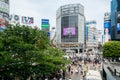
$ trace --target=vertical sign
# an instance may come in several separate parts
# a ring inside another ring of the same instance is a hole
[[[41,24],[42,30],[44,30],[49,31],[49,27],[50,27],[49,23],[49,19],[43,19],[41,20]]]

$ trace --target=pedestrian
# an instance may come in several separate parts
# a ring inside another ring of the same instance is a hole
[[[69,64],[68,69],[69,74],[71,70],[71,66]]]

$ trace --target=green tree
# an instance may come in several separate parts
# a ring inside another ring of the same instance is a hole
[[[112,57],[110,58],[115,58],[116,56],[116,58],[120,57],[120,42],[118,41],[109,41],[111,42],[106,42],[103,46],[103,57],[107,58]]]
[[[46,32],[40,30],[36,28],[34,29],[28,26],[14,25],[8,25],[8,26],[4,32],[0,32],[0,75],[3,76],[8,75],[6,76],[18,77],[22,79],[23,80],[27,80],[27,78],[34,75],[36,77],[44,76],[48,76],[50,75],[57,70],[63,69],[64,67],[62,66],[66,64],[69,62],[61,58],[65,54],[62,51],[57,49],[50,46],[50,42],[47,36]]]

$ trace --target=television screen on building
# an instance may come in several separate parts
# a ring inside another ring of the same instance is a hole
[[[75,27],[65,27],[67,28],[63,28],[63,34],[64,36],[71,35],[76,35],[75,31]]]
[[[117,31],[120,31],[120,23],[117,23]]]

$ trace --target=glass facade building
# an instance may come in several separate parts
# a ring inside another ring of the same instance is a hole
[[[119,35],[120,32],[118,31],[118,27],[119,23],[118,25],[119,20],[118,16],[120,9],[120,0],[112,0],[111,3],[111,40],[120,40],[120,36],[119,38],[120,34]]]
[[[67,45],[71,46],[71,50],[72,48],[76,49],[74,48],[78,49],[79,46],[79,49],[81,44],[82,46],[85,42],[85,22],[84,11],[84,7],[80,4],[67,4],[69,5],[64,5],[60,7],[57,11],[56,18],[56,25],[57,39],[57,43],[60,48],[63,48],[62,46],[64,45],[64,49],[68,47],[65,45]]]

